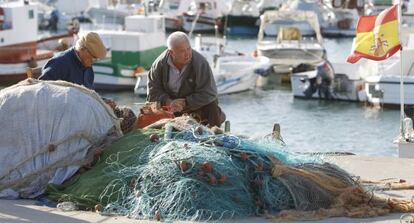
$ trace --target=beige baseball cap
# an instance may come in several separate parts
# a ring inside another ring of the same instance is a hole
[[[101,39],[97,33],[93,32],[88,32],[81,35],[78,41],[82,41],[81,42],[80,44],[87,48],[87,50],[91,53],[93,57],[101,59],[106,57],[107,50]]]

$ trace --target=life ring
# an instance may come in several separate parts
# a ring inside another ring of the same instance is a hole
[[[3,25],[5,20],[4,9],[0,7],[0,30],[4,29],[3,28]]]

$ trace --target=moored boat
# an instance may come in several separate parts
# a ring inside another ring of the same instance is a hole
[[[166,49],[165,44],[165,25],[163,16],[155,15],[144,16],[143,14],[125,17],[125,25],[126,29],[124,31],[112,30],[95,30],[102,38],[107,48],[111,49],[109,57],[99,61],[93,65],[95,76],[95,89],[100,90],[133,90],[137,79],[144,72],[150,68],[153,61],[157,58],[160,53]]]
[[[5,19],[0,21],[0,85],[9,84],[17,82],[27,77],[26,73],[28,68],[42,67],[54,54],[63,40],[70,46],[73,42],[73,32],[69,32],[58,34],[39,37],[37,25],[38,23],[37,4],[24,2],[14,2],[0,3],[0,14],[4,14],[0,17]]]

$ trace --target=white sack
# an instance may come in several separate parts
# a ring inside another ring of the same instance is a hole
[[[23,198],[31,198],[43,193],[48,183],[60,184],[73,175],[84,162],[89,149],[100,144],[109,135],[122,135],[117,118],[96,93],[81,86],[61,81],[41,81],[29,79],[0,91],[0,196],[10,196],[10,189],[14,190]],[[56,150],[52,151],[54,144]]]

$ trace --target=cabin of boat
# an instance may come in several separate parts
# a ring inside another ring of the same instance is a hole
[[[296,66],[301,63],[316,64],[325,59],[325,50],[322,44],[323,41],[316,13],[309,11],[295,11],[295,13],[284,11],[266,11],[261,17],[261,23],[258,37],[257,48],[259,55],[269,57],[274,65],[285,66],[289,69]],[[301,30],[293,27],[281,27],[279,30],[279,35],[275,38],[265,38],[264,32],[267,26],[272,25],[274,21],[279,21],[281,20],[305,21],[310,24],[316,34],[316,38],[311,37],[307,38],[302,37]]]

